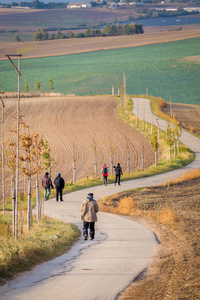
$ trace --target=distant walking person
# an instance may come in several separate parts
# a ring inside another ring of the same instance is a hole
[[[105,163],[101,170],[101,172],[103,176],[103,184],[106,185],[107,185],[107,180],[109,169],[106,165]]]
[[[99,210],[98,204],[97,203],[93,198],[93,193],[89,193],[87,199],[82,202],[81,207],[81,220],[83,220],[83,231],[84,239],[87,240],[88,238],[88,227],[90,230],[90,239],[93,240],[95,236],[95,223],[97,220],[97,213]]]
[[[119,163],[118,163],[116,167],[114,165],[115,173],[115,186],[118,181],[118,185],[120,185],[120,181],[121,175],[123,175],[122,169]]]
[[[61,173],[58,173],[58,175],[55,179],[54,182],[56,190],[56,201],[58,201],[59,197],[59,193],[60,195],[60,201],[63,201],[62,196],[62,191],[65,185],[65,181],[64,180],[61,176]]]
[[[44,189],[44,197],[46,201],[48,200],[51,192],[51,188],[54,189],[52,182],[49,176],[49,174],[50,173],[46,172],[44,177],[42,179],[42,185]]]

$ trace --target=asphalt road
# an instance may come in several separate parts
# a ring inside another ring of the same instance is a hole
[[[96,224],[96,233],[95,240],[91,241],[84,241],[82,236],[69,252],[49,262],[39,265],[30,272],[26,272],[0,289],[0,299],[9,300],[15,299],[62,300],[114,300],[121,291],[125,288],[144,270],[148,267],[152,260],[152,256],[156,253],[158,242],[154,233],[143,225],[124,217],[105,213],[98,213],[98,221]],[[80,205],[89,192],[93,192],[96,200],[109,195],[137,187],[151,186],[160,184],[170,179],[180,176],[183,170],[200,167],[200,143],[199,139],[184,131],[182,134],[181,141],[192,149],[196,155],[196,160],[186,167],[167,173],[146,178],[122,182],[121,186],[116,186],[112,185],[95,187],[71,193],[64,196],[64,201],[56,203],[55,198],[45,202],[45,213],[48,215],[76,225],[82,230],[82,223],[80,220]],[[149,108],[149,104],[148,100],[142,99],[134,99],[135,111],[141,119],[145,114],[145,119],[156,122]],[[166,122],[161,120],[159,122],[160,128],[166,129]]]

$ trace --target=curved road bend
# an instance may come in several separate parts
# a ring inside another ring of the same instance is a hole
[[[0,299],[5,299],[52,300],[114,300],[120,292],[132,282],[151,262],[151,258],[155,251],[158,244],[154,233],[142,225],[127,218],[115,215],[103,213],[98,213],[98,221],[96,224],[96,236],[94,241],[84,241],[82,237],[67,253],[49,262],[39,265],[30,272],[25,273],[16,279],[11,281],[0,289]],[[150,186],[160,184],[171,178],[179,177],[183,170],[200,167],[200,140],[184,131],[180,140],[191,148],[196,153],[196,160],[184,168],[167,173],[146,178],[122,182],[121,186],[108,185],[107,187],[101,186],[83,190],[64,195],[64,201],[56,203],[55,198],[45,202],[45,211],[48,215],[58,218],[63,221],[70,222],[82,229],[82,223],[80,220],[80,205],[87,195],[88,192],[93,192],[96,200],[104,196],[108,196],[115,193],[138,187]],[[151,123],[153,116],[149,108],[149,101],[144,99],[133,99],[135,106],[134,110],[139,109],[138,114],[142,119],[145,106],[146,108],[146,116]],[[166,129],[166,122],[160,119],[160,128]]]

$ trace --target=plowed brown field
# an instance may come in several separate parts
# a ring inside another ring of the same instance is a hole
[[[120,120],[117,114],[117,101],[110,96],[62,97],[55,97],[21,98],[21,114],[25,123],[29,125],[32,133],[37,132],[45,138],[49,143],[52,155],[55,158],[56,164],[52,171],[52,178],[53,180],[59,171],[67,182],[73,181],[73,171],[72,167],[74,157],[76,160],[77,179],[85,178],[94,175],[94,162],[95,154],[92,145],[96,147],[96,152],[98,176],[100,176],[101,167],[105,162],[110,168],[110,148],[115,148],[114,160],[114,164],[120,162],[125,173],[127,170],[127,155],[130,154],[130,164],[131,172],[141,167],[142,148],[145,148],[145,168],[154,163],[154,154],[151,145],[143,136]],[[13,134],[8,131],[9,126],[13,128],[16,122],[16,99],[5,99],[5,141],[12,139]],[[9,189],[10,176],[7,172],[6,176],[8,191]],[[23,186],[22,181],[24,176],[21,176],[21,186]]]

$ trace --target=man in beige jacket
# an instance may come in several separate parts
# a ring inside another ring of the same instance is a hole
[[[81,220],[83,220],[83,231],[84,239],[87,240],[88,238],[88,228],[90,228],[90,239],[93,240],[95,235],[95,223],[97,220],[97,213],[99,210],[98,204],[97,203],[93,198],[93,193],[89,193],[87,199],[83,201],[83,202],[81,205]]]

